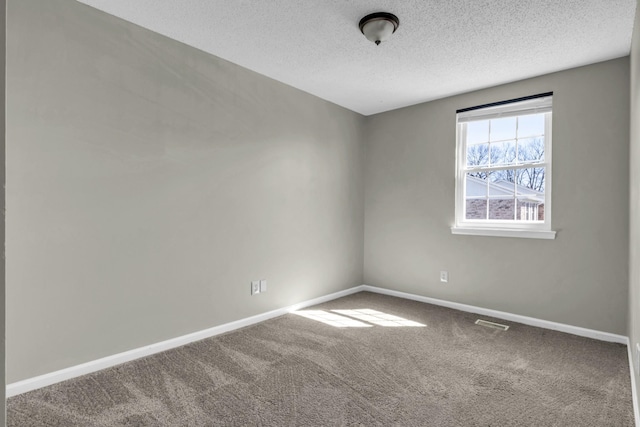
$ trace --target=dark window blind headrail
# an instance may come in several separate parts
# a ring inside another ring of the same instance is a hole
[[[457,110],[456,111],[457,114],[465,112],[487,108],[525,101],[540,98],[551,96],[553,95],[553,92],[548,92],[524,97],[507,100],[486,104],[475,106]]]

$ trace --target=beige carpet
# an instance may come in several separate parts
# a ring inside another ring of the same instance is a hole
[[[386,426],[633,426],[633,419],[627,347],[502,321],[511,327],[506,332],[475,325],[478,316],[426,304],[364,292],[307,309],[308,317],[290,314],[257,325],[8,399],[8,426],[340,426],[345,425]]]

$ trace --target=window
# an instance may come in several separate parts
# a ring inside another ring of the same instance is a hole
[[[555,238],[555,232],[551,230],[551,150],[552,92],[524,98],[465,109],[457,111],[456,191],[455,224],[451,231],[455,234],[470,234],[513,237]]]

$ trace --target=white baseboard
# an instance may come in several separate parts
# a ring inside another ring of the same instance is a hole
[[[95,360],[10,384],[6,385],[6,394],[7,398],[50,385],[134,360],[204,339],[251,325],[304,308],[362,291],[362,286],[357,286],[352,288],[264,313],[178,337]]]
[[[630,368],[631,384],[632,393],[633,405],[635,420],[635,426],[640,427],[640,409],[638,405],[638,394],[636,381],[635,368],[633,360],[633,347],[631,343],[627,339],[627,344],[629,363]]]
[[[363,285],[361,290],[398,297],[450,308],[462,311],[484,315],[523,324],[577,335],[603,341],[627,344],[628,338],[625,336],[569,325],[510,313],[453,302],[382,288],[367,285]]]
[[[301,309],[362,291],[366,291],[413,300],[516,322],[524,324],[578,335],[604,341],[628,344],[628,338],[624,336],[518,315],[459,303],[452,302],[381,288],[365,285],[361,285],[352,288],[289,306],[189,334],[99,359],[6,385],[6,396],[10,397],[50,385],[134,360],[204,339],[251,325]],[[632,376],[632,386],[634,394],[634,404],[637,406],[635,380]],[[639,410],[634,406],[637,419]]]

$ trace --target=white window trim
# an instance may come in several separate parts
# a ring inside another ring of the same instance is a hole
[[[466,168],[466,153],[465,138],[463,122],[498,117],[503,115],[512,115],[523,114],[525,111],[511,112],[517,107],[526,103],[524,102],[502,105],[474,111],[466,114],[461,123],[459,115],[456,122],[456,174],[455,197],[455,222],[451,229],[452,234],[503,237],[550,239],[555,239],[556,232],[551,229],[552,207],[552,112],[550,107],[545,110],[545,161],[534,166],[545,166],[545,219],[543,223],[520,221],[516,222],[509,220],[466,220],[465,215],[465,206],[466,182],[465,178]],[[529,102],[529,110],[539,107],[535,103],[540,101]]]
[[[506,237],[525,238],[548,239],[555,239],[556,231],[516,229],[501,229],[481,228],[459,227],[453,226],[451,229],[452,234],[463,235],[488,236],[489,237]]]

